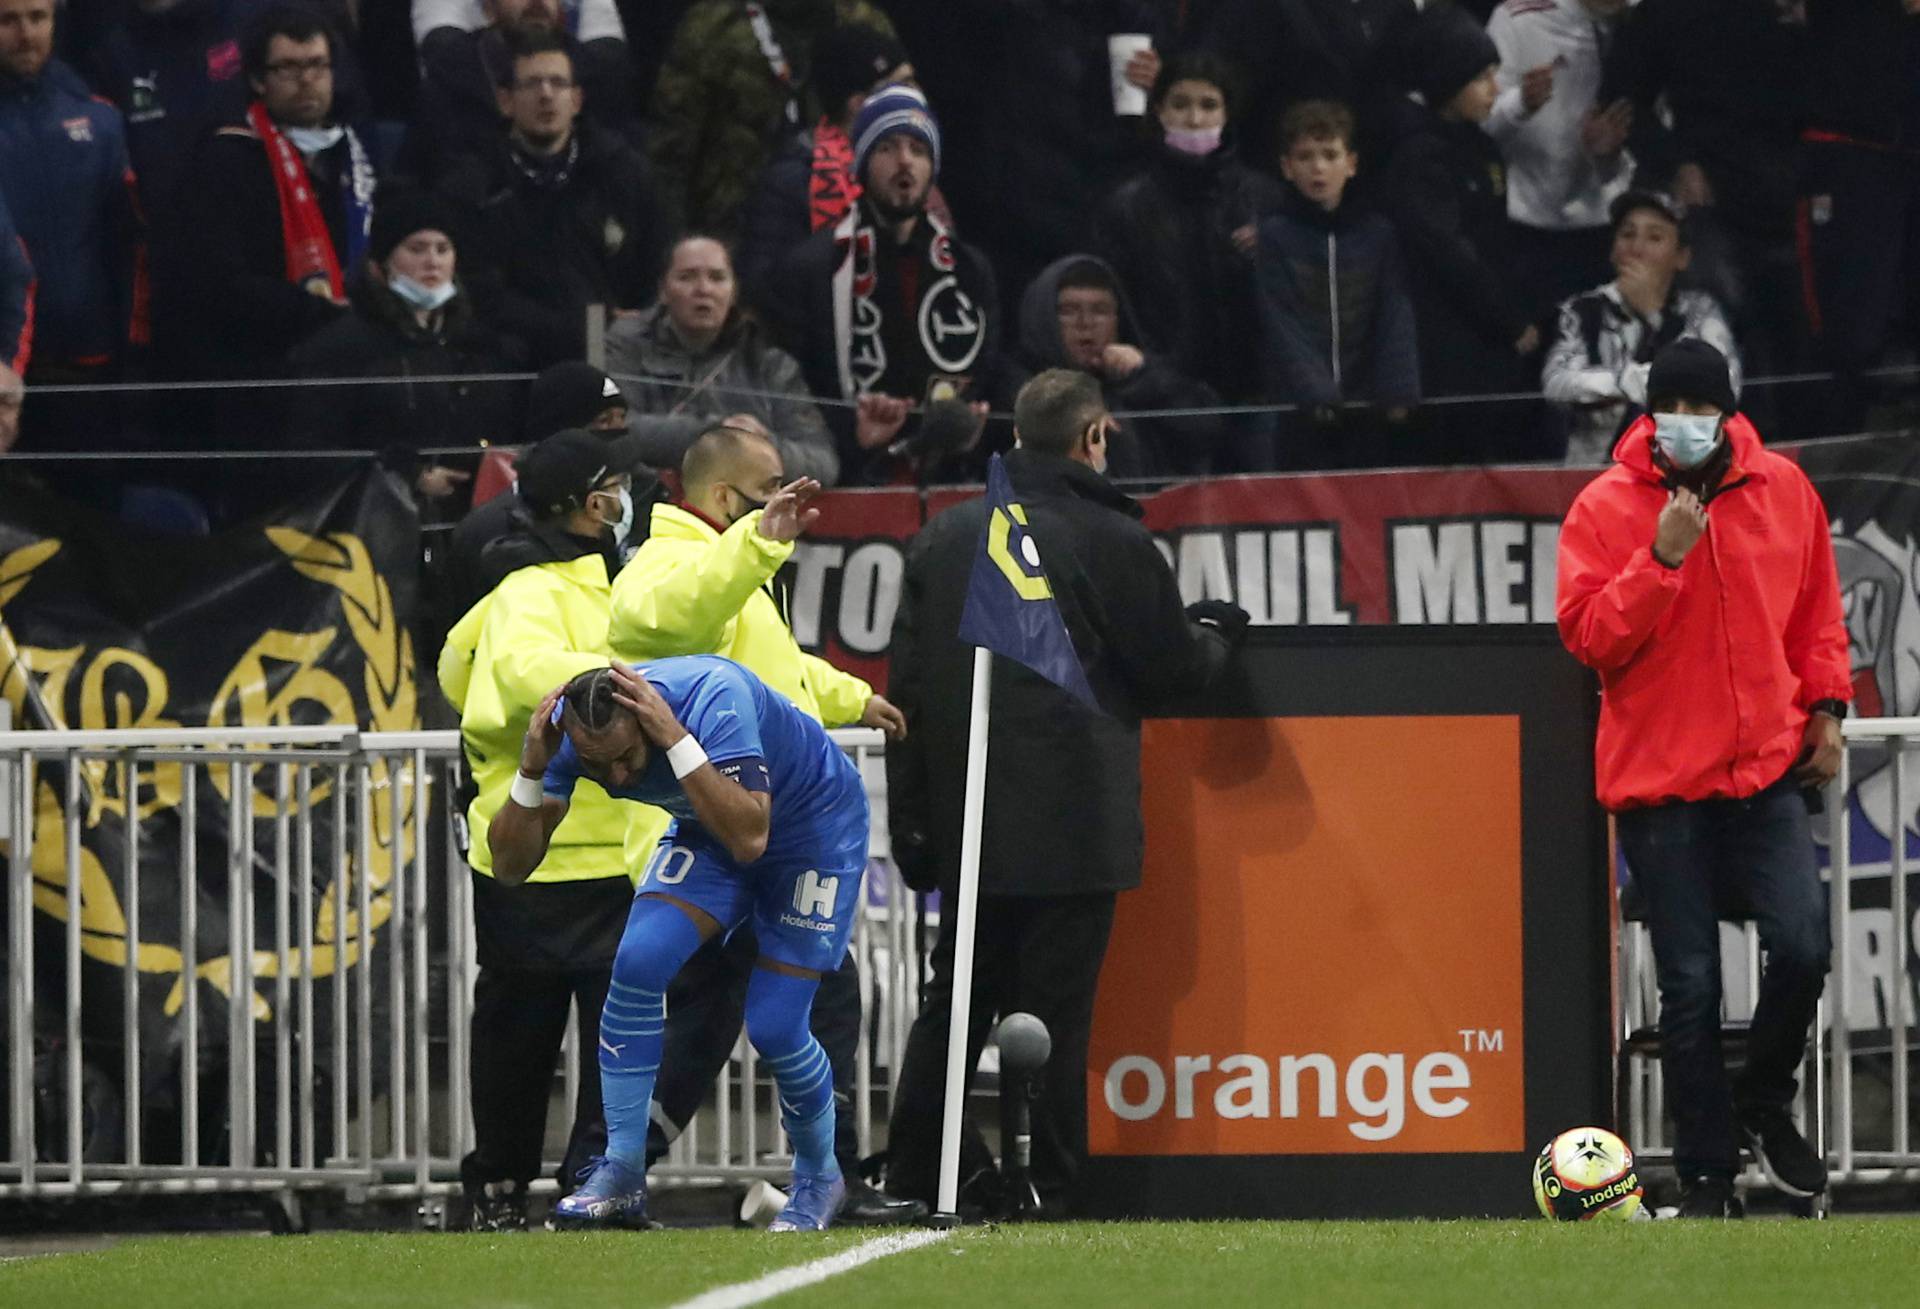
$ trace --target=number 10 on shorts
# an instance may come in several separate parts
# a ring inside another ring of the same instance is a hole
[[[664,886],[677,885],[685,880],[695,861],[695,852],[686,846],[662,844],[643,872],[639,884],[642,888],[651,882]]]

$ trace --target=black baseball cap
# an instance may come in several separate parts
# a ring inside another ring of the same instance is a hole
[[[581,359],[556,363],[542,371],[533,381],[528,398],[526,438],[537,442],[562,429],[585,429],[610,407],[627,405],[624,395],[608,373]]]
[[[582,505],[587,495],[601,486],[609,476],[627,471],[613,465],[607,440],[578,428],[558,431],[525,450],[517,464],[518,492],[522,499],[542,517],[556,517]]]
[[[1625,191],[1615,198],[1609,208],[1610,225],[1617,229],[1628,214],[1637,210],[1651,210],[1669,219],[1685,234],[1687,211],[1686,207],[1666,192],[1643,188],[1636,188]]]

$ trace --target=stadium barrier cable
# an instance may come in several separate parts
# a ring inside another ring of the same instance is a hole
[[[6,1084],[9,1129],[0,1160],[0,1200],[136,1193],[269,1192],[297,1215],[299,1191],[322,1188],[359,1198],[414,1198],[434,1207],[459,1188],[459,1160],[473,1145],[467,1093],[475,954],[470,881],[448,804],[465,766],[457,731],[362,732],[348,727],[0,731],[0,837],[8,856]],[[860,727],[835,732],[875,795],[873,869],[853,943],[870,1006],[860,1041],[862,1109],[856,1122],[861,1153],[873,1153],[873,1109],[886,1113],[927,964],[908,893],[887,861],[881,733]],[[788,1163],[771,1084],[758,1077],[743,1040],[719,1082],[708,1128],[683,1134],[653,1175],[660,1185],[717,1184],[783,1176]],[[214,794],[243,800],[227,809],[224,927],[212,927],[202,909],[206,825],[201,807]],[[172,933],[142,929],[141,910],[162,904],[140,886],[176,858],[179,903]],[[177,1061],[155,1068],[155,988],[176,979],[159,1003]],[[225,1142],[203,1139],[207,1093],[224,1100]],[[151,823],[169,807],[178,818],[178,846]],[[150,1100],[179,1107],[163,1141]],[[225,1039],[206,1041],[206,1023],[225,1023]],[[570,1072],[564,1113],[576,1103]]]
[[[46,395],[157,394],[243,390],[296,390],[323,387],[531,383],[536,373],[485,373],[346,378],[233,379],[32,386],[26,393],[28,401]],[[292,450],[186,450],[10,451],[3,457],[12,462],[82,462],[108,460],[163,462],[181,460],[365,459],[378,456],[377,450],[316,448]],[[1309,407],[1285,403],[1125,410],[1114,411],[1117,420],[1265,416],[1301,413]],[[1414,411],[1470,405],[1550,403],[1541,391],[1511,391],[1427,397],[1412,407]],[[1746,378],[1742,383],[1743,394],[1754,389],[1834,382],[1832,372],[1807,372]],[[520,443],[502,443],[423,448],[417,452],[425,456],[468,456],[490,448],[519,449]],[[699,389],[699,383],[611,372],[613,380],[691,391]],[[1880,380],[1920,378],[1920,364],[1887,366],[1865,371],[1860,376]],[[729,386],[726,396],[789,401],[796,398],[790,393]],[[805,396],[817,408],[854,409],[858,403],[841,398]],[[1348,401],[1337,408],[1352,411],[1381,409],[1380,405]],[[1012,421],[1012,411],[988,410],[987,420]],[[924,405],[911,405],[909,415],[924,414]]]

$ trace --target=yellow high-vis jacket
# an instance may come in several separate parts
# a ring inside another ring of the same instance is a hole
[[[822,724],[833,728],[859,722],[873,693],[870,684],[801,649],[768,585],[794,549],[791,543],[771,541],[758,532],[759,513],[754,511],[721,534],[700,517],[676,505],[660,504],[653,507],[649,537],[621,571],[612,588],[612,618],[608,639],[616,656],[634,662],[676,655],[717,654],[737,661]]]
[[[513,572],[463,616],[448,636],[436,669],[441,688],[461,717],[462,742],[479,791],[468,812],[471,845],[468,862],[477,872],[492,875],[487,827],[506,799],[518,764],[528,718],[545,695],[582,671],[608,663],[607,618],[611,592],[603,556],[591,552],[571,561],[533,565]],[[569,812],[553,834],[546,857],[530,878],[535,883],[638,876],[639,868],[626,860],[625,849],[650,850],[670,821],[664,810],[610,798],[596,785],[584,779],[575,788]]]

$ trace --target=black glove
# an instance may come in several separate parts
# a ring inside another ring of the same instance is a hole
[[[1185,610],[1186,617],[1191,621],[1219,632],[1233,649],[1238,649],[1243,642],[1250,623],[1250,615],[1242,608],[1225,600],[1203,600],[1190,605]]]

